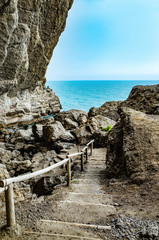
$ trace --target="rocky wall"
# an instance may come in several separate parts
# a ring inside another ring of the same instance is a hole
[[[1,0],[0,5],[0,83],[0,112],[6,119],[8,112],[16,112],[20,112],[20,118],[25,115],[26,112],[31,114],[37,100],[38,112],[43,113],[46,103],[46,99],[51,103],[51,107],[48,106],[47,112],[54,113],[59,111],[61,106],[59,100],[52,91],[48,94],[45,88],[45,81],[46,83],[45,75],[47,67],[52,56],[53,50],[55,47],[61,34],[65,27],[68,12],[74,0]],[[35,101],[29,101],[34,95]],[[42,98],[38,98],[39,94]],[[26,103],[21,104],[22,101]],[[29,105],[26,108],[25,105]],[[54,107],[54,102],[56,102]]]

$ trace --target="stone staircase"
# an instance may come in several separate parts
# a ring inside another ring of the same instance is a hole
[[[25,230],[24,234],[22,239],[31,240],[36,240],[34,239],[43,240],[77,240],[81,239],[90,240],[94,240],[109,239],[103,236],[107,234],[105,233],[111,232],[111,227],[105,224],[105,219],[110,215],[115,214],[116,210],[113,205],[111,196],[105,193],[102,189],[102,178],[104,178],[105,172],[105,159],[106,149],[93,149],[93,155],[89,158],[89,162],[85,166],[84,172],[77,171],[72,179],[72,183],[70,188],[65,189],[66,192],[62,198],[53,202],[52,210],[53,208],[53,215],[50,220],[44,219],[37,221],[37,231],[33,232]],[[50,197],[54,198],[54,194]]]

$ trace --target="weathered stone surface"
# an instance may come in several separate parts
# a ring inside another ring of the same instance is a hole
[[[96,115],[96,116],[89,118],[87,122],[74,130],[73,131],[74,135],[75,135],[78,142],[78,143],[85,144],[90,140],[94,139],[95,141],[94,143],[96,147],[105,147],[107,143],[107,132],[103,131],[102,132],[102,128],[106,128],[109,125],[114,126],[116,122],[114,121],[113,120],[101,115]]]
[[[129,95],[129,96],[126,101],[122,102],[121,106],[123,106],[135,109],[135,110],[143,112],[149,114],[154,114],[158,115],[159,113],[159,83],[158,85],[146,86],[134,86]]]
[[[90,132],[90,128],[86,128],[88,127],[84,125],[84,126],[77,128],[73,131],[74,134],[76,138],[78,143],[82,144],[86,144],[88,141],[92,139],[92,133]]]
[[[40,116],[58,112],[61,106],[60,105],[59,100],[51,90],[44,88],[46,79],[45,78],[46,70],[52,55],[53,50],[57,44],[60,34],[64,30],[68,11],[72,4],[73,0],[57,0],[45,1],[41,0],[37,1],[30,0],[26,1],[22,0],[2,0],[0,4],[0,27],[1,31],[0,46],[0,102],[1,124],[14,124],[18,122],[28,122]]]
[[[56,114],[55,119],[56,120],[61,122],[65,128],[66,129],[68,130],[73,129],[79,126],[80,125],[82,125],[86,123],[87,121],[87,113],[81,110],[71,109],[71,110],[63,112]]]
[[[107,165],[107,175],[110,177],[114,176],[125,175],[130,178],[133,182],[137,183],[141,183],[149,179],[153,179],[159,175],[159,120],[159,116],[153,115],[147,115],[143,113],[129,108],[124,107],[119,109],[121,121],[116,124],[110,133],[108,137],[108,147],[106,163]]]
[[[89,119],[87,124],[90,128],[91,132],[94,133],[95,131],[102,130],[102,128],[106,128],[109,125],[113,127],[116,123],[115,121],[107,117],[101,115],[97,115],[93,117],[92,117]]]
[[[60,140],[66,142],[70,142],[75,140],[75,137],[68,131],[66,131],[62,124],[58,121],[56,121],[56,122],[48,126],[44,126],[43,131],[43,135],[46,142],[50,143],[53,142],[57,142],[55,141]]]
[[[33,193],[35,193],[39,196],[43,195],[47,195],[49,194],[53,191],[55,186],[61,183],[63,179],[61,178],[63,177],[56,176],[52,176],[48,175],[50,176],[45,176],[41,178],[37,181],[33,187]]]
[[[98,115],[101,115],[107,117],[116,121],[119,119],[118,108],[119,107],[128,107],[148,114],[152,114],[159,115],[159,85],[155,85],[149,86],[151,85],[147,86],[137,86],[133,87],[130,93],[128,98],[124,101],[123,102],[119,101],[105,102],[101,107],[97,108],[94,107],[89,110],[88,116],[91,117]]]
[[[111,102],[105,102],[101,107],[97,108],[94,107],[90,109],[88,115],[89,117],[93,117],[97,115],[101,115],[109,118],[115,121],[117,121],[119,118],[119,114],[117,112],[119,105],[120,107],[121,101],[113,101]]]

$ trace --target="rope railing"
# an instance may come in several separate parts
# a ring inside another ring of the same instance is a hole
[[[94,140],[89,141],[87,144],[81,151],[81,152],[70,154],[67,155],[66,158],[58,163],[52,165],[46,168],[36,171],[32,173],[29,173],[15,177],[6,179],[0,181],[0,193],[4,192],[5,190],[5,200],[6,210],[7,226],[10,227],[15,226],[16,224],[15,214],[14,203],[14,197],[13,184],[16,183],[28,180],[35,177],[40,176],[50,171],[67,163],[67,186],[70,186],[71,184],[71,162],[73,157],[81,156],[81,171],[84,171],[84,155],[86,156],[86,161],[85,163],[87,163],[88,159],[88,147],[90,146],[91,151],[90,154],[91,156],[93,152],[93,146]]]

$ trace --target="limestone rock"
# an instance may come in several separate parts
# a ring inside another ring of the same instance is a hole
[[[62,177],[56,176],[45,176],[41,178],[35,183],[35,185],[33,187],[33,193],[35,193],[39,196],[44,195],[49,195],[54,189],[54,187],[62,182]]]
[[[49,143],[54,142],[54,143],[58,140],[60,140],[66,142],[70,142],[75,140],[74,136],[68,131],[66,131],[62,124],[58,121],[56,121],[56,122],[50,125],[46,126],[44,126],[43,130],[43,134],[45,141]]]
[[[40,116],[51,114],[59,112],[61,106],[59,100],[51,90],[45,88],[45,76],[46,70],[52,55],[53,50],[58,42],[59,37],[64,29],[68,12],[74,0],[53,0],[49,1],[17,0],[2,0],[0,4],[0,27],[1,31],[0,46],[0,110],[1,116],[0,121],[2,126],[11,124],[28,122]]]
[[[41,124],[34,124],[32,128],[34,136],[36,140],[41,140],[43,136],[43,125]]]
[[[116,123],[115,121],[107,117],[100,115],[96,115],[96,116],[89,118],[88,123],[86,124],[88,124],[90,128],[92,133],[95,133],[93,132],[103,129],[101,128],[105,128],[109,125],[113,127]]]
[[[90,129],[86,128],[88,127],[84,125],[85,126],[82,126],[78,128],[76,128],[73,132],[76,138],[78,143],[82,144],[86,144],[89,140],[92,140],[92,132],[91,134]]]
[[[73,129],[79,126],[80,125],[82,125],[86,123],[87,121],[87,113],[81,110],[71,109],[72,110],[62,112],[55,115],[55,120],[60,121],[67,130]]]
[[[159,116],[155,115],[150,115],[128,108],[124,107],[119,109],[119,112],[121,120],[114,127],[110,133],[108,137],[108,146],[106,163],[107,165],[107,174],[109,177],[116,176],[124,175],[130,178],[133,182],[137,183],[141,183],[147,180],[156,178],[159,174],[159,144],[158,146],[159,138]]]
[[[129,95],[129,96],[126,101],[122,102],[121,106],[123,106],[135,109],[135,110],[143,112],[149,114],[154,114],[158,115],[159,113],[159,83],[158,85],[146,86],[134,86]]]
[[[89,117],[93,117],[97,115],[101,115],[111,119],[115,121],[117,121],[119,118],[119,114],[117,112],[119,105],[120,107],[121,101],[113,101],[111,102],[105,102],[101,107],[97,108],[94,107],[90,109],[88,115]]]

